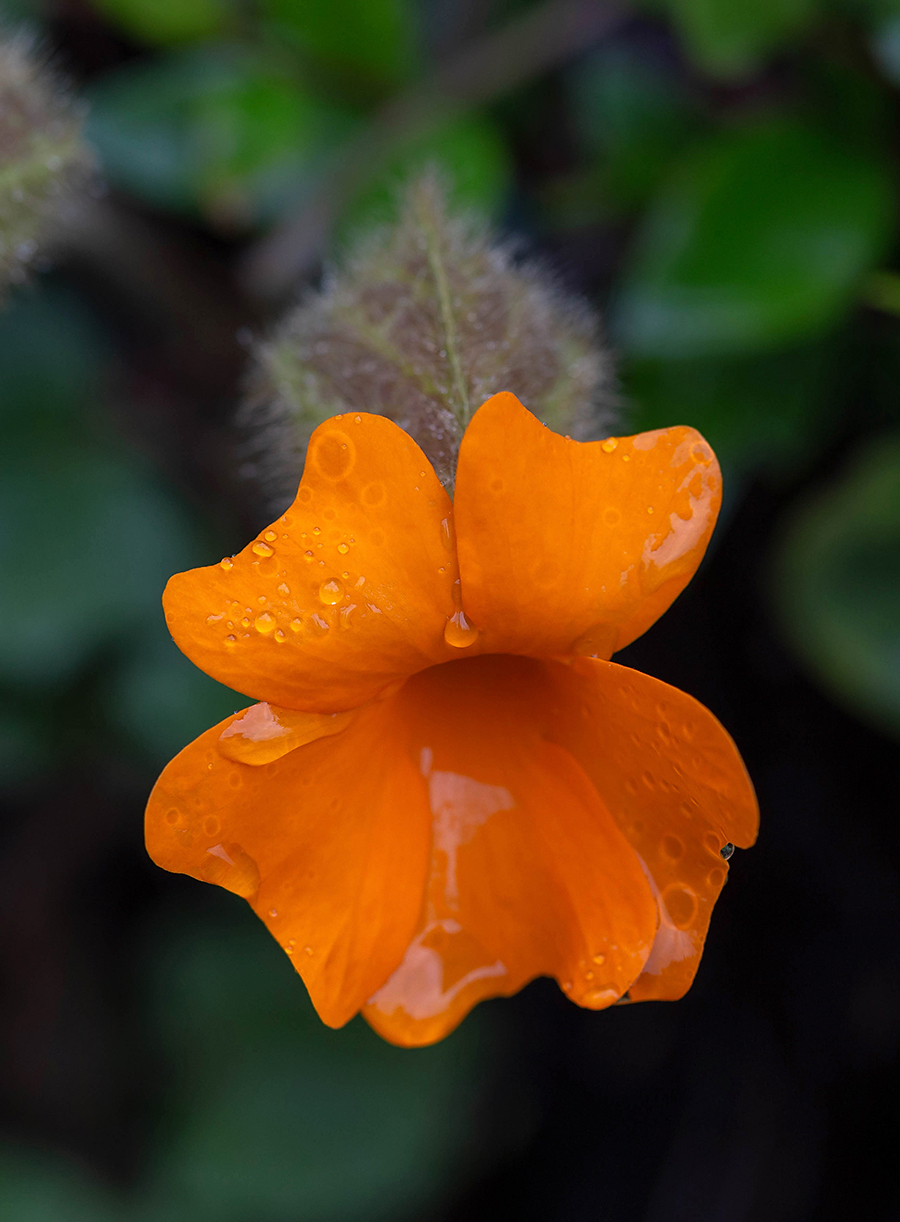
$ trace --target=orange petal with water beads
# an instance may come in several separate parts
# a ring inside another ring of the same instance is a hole
[[[755,842],[758,826],[758,808],[753,788],[734,742],[711,712],[687,694],[638,671],[600,660],[580,659],[569,665],[546,663],[552,690],[546,694],[547,736],[567,749],[581,763],[609,813],[644,863],[660,909],[660,923],[652,953],[639,979],[630,988],[631,999],[676,999],[687,991],[697,970],[712,911],[728,871],[719,850],[728,842],[747,848]]]
[[[339,733],[345,729],[353,719],[354,713],[322,714],[310,713],[282,708],[262,702],[235,716],[222,732],[219,739],[218,750],[225,758],[257,766],[273,762],[298,747],[321,738]]]
[[[172,577],[163,600],[170,632],[183,652],[209,675],[251,697],[284,707],[321,713],[339,712],[359,706],[405,676],[444,658],[451,652],[444,641],[444,627],[457,609],[451,592],[458,577],[455,553],[448,544],[452,505],[421,450],[403,430],[380,416],[357,414],[332,418],[317,428],[310,440],[302,482],[292,507],[234,559]]]
[[[413,936],[421,906],[429,855],[430,816],[423,779],[412,759],[408,732],[395,718],[388,699],[361,709],[343,732],[322,737],[260,767],[224,758],[220,750],[222,732],[235,723],[229,719],[199,737],[168,765],[153,790],[146,813],[146,841],[151,858],[163,868],[217,884],[246,898],[293,960],[322,1019],[331,1026],[343,1025],[396,968]]]
[[[644,632],[662,614],[689,581],[704,554],[721,502],[721,478],[713,451],[695,429],[679,427],[594,443],[573,442],[548,430],[509,393],[496,394],[476,412],[461,442],[455,489],[455,514],[464,613],[480,630],[479,652],[511,652],[538,656],[580,654],[607,657]]]
[[[465,659],[416,674],[394,699],[411,729],[433,822],[430,874],[418,928],[400,965],[373,995],[363,1014],[382,1036],[401,1045],[428,1044],[444,1036],[482,998],[515,992],[536,975],[554,975],[574,1000],[593,1009],[614,1003],[642,971],[657,929],[657,908],[642,867],[579,764],[567,751],[546,741],[542,733],[543,706],[549,693],[543,662],[498,655]]]

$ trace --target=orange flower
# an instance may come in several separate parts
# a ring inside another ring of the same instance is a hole
[[[728,841],[749,847],[758,828],[754,793],[734,743],[709,711],[679,690],[607,659],[647,629],[683,589],[703,556],[718,511],[721,479],[713,452],[696,431],[682,427],[583,445],[549,432],[511,394],[499,394],[477,410],[462,440],[453,504],[413,439],[380,415],[338,415],[315,430],[296,500],[284,515],[234,559],[172,577],[164,598],[169,627],[180,648],[208,674],[262,702],[207,731],[166,767],[149,800],[146,828],[149,852],[158,865],[215,883],[245,897],[294,961],[324,1022],[339,1027],[358,1011],[388,1040],[410,1046],[438,1040],[484,997],[513,993],[537,975],[553,975],[574,1002],[598,1010],[621,999],[680,998],[691,984],[727,866],[719,852]]]

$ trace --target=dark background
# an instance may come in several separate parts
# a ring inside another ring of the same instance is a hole
[[[900,5],[889,0],[670,0],[631,6],[392,0],[50,0],[8,8],[8,22],[27,20],[92,107],[87,128],[108,188],[89,192],[48,268],[8,297],[0,329],[0,1218],[15,1222],[366,1222],[370,1219],[712,1222],[900,1219],[894,1131],[900,1021],[897,737],[900,727],[900,275],[896,274]],[[189,739],[242,702],[191,668],[167,638],[158,599],[168,574],[236,551],[269,519],[243,464],[235,416],[254,343],[350,231],[391,213],[394,184],[432,159],[450,170],[460,202],[479,207],[603,311],[618,362],[624,433],[681,422],[701,428],[721,456],[727,486],[722,521],[700,574],[663,620],[617,659],[671,682],[707,703],[736,738],[760,795],[760,843],[734,857],[695,986],[683,1001],[580,1012],[547,980],[480,1007],[440,1046],[409,1052],[385,1046],[359,1019],[339,1033],[320,1026],[289,963],[240,899],[153,868],[142,850],[142,805],[160,767]]]

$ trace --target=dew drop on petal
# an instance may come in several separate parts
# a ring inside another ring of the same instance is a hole
[[[228,557],[224,557],[220,562],[220,566],[223,570],[227,571],[233,568],[234,564],[233,559]]]
[[[272,918],[276,918],[278,915],[278,910],[272,907],[269,911],[269,916]]]
[[[463,611],[459,609],[446,623],[444,629],[444,641],[453,648],[465,648],[471,646],[477,639],[479,635],[479,629],[467,621]]]
[[[613,453],[617,447],[618,443],[617,439],[610,437],[601,443],[602,450],[606,453]]]
[[[349,546],[345,543],[341,542],[337,547],[338,552],[343,555],[349,553]]]
[[[264,539],[269,542],[274,542],[277,537],[277,533],[273,530],[267,530],[264,535]]]
[[[332,578],[322,583],[319,590],[319,597],[321,602],[328,606],[333,606],[339,603],[344,595],[344,587],[342,582],[336,578]]]
[[[600,967],[605,961],[606,957],[603,953],[599,953],[592,956],[592,962]]]
[[[265,611],[256,617],[255,626],[258,632],[265,635],[272,633],[275,627],[276,623],[275,617],[269,612]]]
[[[667,857],[673,860],[677,860],[681,858],[684,852],[684,845],[680,838],[670,834],[663,837],[662,845],[663,851]]]
[[[256,554],[263,557],[267,557],[274,554],[274,549],[264,541],[259,540],[253,544],[251,550]]]

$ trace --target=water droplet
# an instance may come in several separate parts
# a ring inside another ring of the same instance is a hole
[[[274,549],[263,541],[258,540],[257,542],[252,545],[252,551],[256,554],[263,557],[267,557],[274,554]]]
[[[227,571],[233,568],[234,563],[232,558],[224,557],[220,562],[220,566],[223,570]]]
[[[338,545],[337,549],[339,553],[343,555],[349,553],[349,546],[343,542]]]
[[[585,977],[588,981],[592,981],[594,978],[594,972],[589,970],[585,972]]]
[[[247,628],[250,626],[250,619],[247,617],[243,617],[241,621],[242,627]]]
[[[354,423],[357,424],[361,424],[361,416],[357,415],[354,418]]]
[[[275,617],[266,611],[256,617],[255,624],[256,630],[262,634],[266,635],[272,632],[276,625]]]
[[[307,945],[308,946],[304,946],[304,952],[309,956],[313,956],[314,952],[312,947]]]
[[[218,622],[224,618],[224,613],[217,614],[212,614],[207,616],[206,623],[211,624]]]
[[[269,916],[272,918],[276,918],[278,915],[278,910],[272,907],[269,911]]]
[[[299,617],[295,617],[290,624],[291,629],[294,633],[298,633],[302,631],[303,625],[302,621]]]
[[[684,850],[683,842],[677,837],[673,835],[667,835],[663,837],[662,845],[663,851],[671,860],[677,860],[682,857]]]
[[[281,629],[277,629],[274,634],[274,638],[278,643],[282,643],[286,640],[286,636],[285,632]]]
[[[592,956],[592,960],[596,965],[601,966],[605,961],[606,957],[603,953],[599,953]]]
[[[236,645],[236,637],[230,633],[225,639],[225,644],[230,647]]]
[[[652,506],[648,506],[646,512],[650,515],[654,514],[654,509]]]
[[[336,578],[332,578],[322,583],[319,590],[319,597],[321,602],[328,606],[333,606],[338,604],[344,596],[344,587],[342,582]]]
[[[313,613],[310,617],[309,621],[316,635],[322,636],[328,632],[330,627],[327,621],[317,613]]]
[[[287,584],[282,582],[278,587],[278,593],[285,597],[290,594],[290,589]]]
[[[338,620],[339,627],[346,629],[351,627],[350,618],[352,613],[356,608],[356,604],[351,603],[340,608]]]
[[[630,461],[630,455],[626,454],[625,454],[621,457],[623,457],[623,461],[626,462]]]
[[[452,551],[454,546],[453,533],[453,525],[451,519],[448,517],[441,520],[441,541],[444,547],[448,551]]]
[[[292,956],[294,952],[294,947],[292,942],[287,944],[284,948],[285,953],[290,956]]]
[[[312,533],[317,536],[321,533],[321,529],[319,526],[315,526],[313,529]]]
[[[314,558],[314,553],[310,550],[304,551],[304,558],[307,562],[311,562]]]
[[[678,928],[684,929],[690,926],[696,914],[697,908],[697,896],[691,888],[684,884],[676,883],[666,888],[662,895],[668,914],[673,924]]]
[[[444,638],[446,643],[455,648],[465,648],[471,646],[477,639],[479,635],[479,629],[467,621],[463,611],[459,610],[445,623]]]
[[[606,453],[613,453],[617,447],[618,443],[617,438],[610,437],[601,443],[602,450]]]
[[[277,534],[274,530],[270,530],[266,531],[264,535],[264,539],[269,542],[273,542],[277,538]]]
[[[259,888],[260,875],[256,862],[238,844],[231,843],[216,845],[206,850],[206,855],[200,870],[204,880],[221,886],[245,898],[253,896]]]
[[[735,846],[731,842],[727,842],[719,851],[721,856],[726,861],[730,859],[734,852]]]

